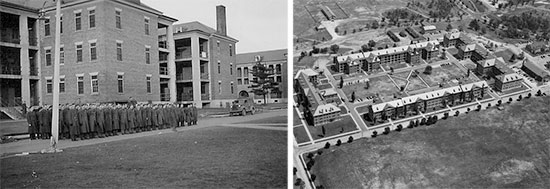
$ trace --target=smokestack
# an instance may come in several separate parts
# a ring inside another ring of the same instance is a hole
[[[217,26],[217,32],[222,35],[225,36],[227,35],[226,24],[226,15],[225,6],[221,5],[217,5],[219,6],[216,6],[216,12],[217,18],[216,16]]]

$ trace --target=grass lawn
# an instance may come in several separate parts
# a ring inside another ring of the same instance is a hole
[[[385,70],[388,71],[390,71],[392,67],[394,70],[407,67],[407,64],[403,62],[402,63],[398,63],[386,64],[383,65]]]
[[[357,130],[356,125],[351,116],[347,115],[338,120],[324,125],[316,126],[308,126],[307,128],[312,136],[314,140],[332,136],[352,131]],[[325,133],[323,136],[322,127],[326,128],[325,129]]]
[[[514,64],[514,62],[511,62],[509,61],[513,54],[514,54],[510,49],[506,49],[504,50],[495,52],[494,55],[497,57],[502,57],[506,64],[509,65]]]
[[[472,72],[470,77],[466,78],[467,73],[459,68],[457,64],[451,63],[452,64],[445,65],[441,65],[441,67],[434,67],[431,74],[429,75],[423,73],[425,69],[418,69],[419,73],[420,72],[419,76],[431,87],[439,85],[437,84],[439,83],[443,83],[449,85],[454,85],[449,82],[452,80],[458,79],[463,81],[463,83],[469,83],[474,82],[479,80],[472,76],[474,75]]]
[[[60,154],[34,154],[25,156],[4,158],[0,160],[1,174],[1,188],[151,188],[264,188],[269,187],[286,188],[287,163],[287,151],[286,132],[269,130],[220,127],[211,127],[195,130],[152,136],[131,139],[66,149]],[[31,176],[34,170],[37,177]]]
[[[392,78],[396,78],[407,79],[408,75],[409,77],[410,71],[404,71],[402,72],[397,72],[390,75]]]
[[[235,123],[238,124],[240,123],[245,124],[255,124],[253,123],[261,124],[278,123],[287,123],[287,116],[276,116],[278,117],[273,117],[262,119],[255,120],[243,122]]]
[[[368,105],[364,105],[364,106],[357,107],[356,109],[359,114],[366,113],[369,111],[369,107]]]
[[[331,85],[327,83],[325,84],[321,84],[316,87],[320,90],[322,90],[332,88],[333,88],[332,85]]]
[[[394,80],[397,85],[395,87],[399,88],[401,87],[405,87],[408,81],[406,79],[396,78],[398,77],[389,76]]]
[[[297,127],[293,127],[294,135],[298,144],[300,143],[309,142],[310,140],[308,136],[304,126],[301,126]]]
[[[301,120],[298,115],[298,113],[295,108],[291,108],[293,109],[293,125],[298,125],[302,124]]]
[[[322,185],[326,188],[391,188],[397,186],[404,188],[546,188],[550,183],[550,156],[548,152],[550,130],[549,97],[541,98],[534,97],[511,105],[505,104],[506,108],[502,111],[493,108],[443,120],[431,126],[423,126],[398,132],[394,131],[387,136],[381,136],[369,139],[359,139],[350,144],[344,144],[338,147],[332,146],[321,155],[316,157],[312,172],[317,176],[316,185]]]
[[[384,75],[378,77],[370,78],[370,87],[368,90],[364,88],[366,85],[365,83],[361,83],[344,86],[342,89],[348,98],[351,98],[352,91],[355,91],[356,98],[364,98],[370,96],[376,96],[376,94],[380,94],[380,97],[387,99],[388,98],[393,98],[393,93],[399,93],[398,89],[389,78],[388,76]]]
[[[409,91],[414,91],[424,89],[428,87],[419,77],[410,77],[409,80],[409,85],[408,85],[406,90]]]

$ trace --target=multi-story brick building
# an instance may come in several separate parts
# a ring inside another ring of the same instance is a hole
[[[510,68],[506,66],[502,57],[494,58],[483,60],[481,60],[476,63],[476,67],[475,71],[477,74],[485,76],[487,78],[494,78],[494,86],[495,90],[500,91],[504,91],[516,88],[522,86],[521,82],[523,77],[516,73]]]
[[[550,80],[550,71],[543,66],[542,67],[541,63],[535,62],[530,59],[525,59],[523,62],[522,68],[520,68],[536,80],[542,82],[549,82]]]
[[[174,40],[176,56],[174,66],[169,62],[164,61],[164,53],[161,54],[161,70],[169,70],[162,74],[165,79],[161,80],[161,89],[163,96],[170,94],[170,99],[176,98],[176,101],[195,105],[199,107],[207,106],[212,107],[224,107],[237,97],[236,87],[236,46],[237,40],[227,35],[225,7],[221,5],[216,7],[217,17],[216,16],[217,26],[216,30],[197,21],[174,25]],[[169,67],[173,67],[175,72],[175,78],[168,77],[173,71]]]
[[[39,3],[33,2],[26,2],[26,4],[19,4],[6,1],[0,1],[0,97],[0,106],[17,106],[23,103],[30,105],[38,105],[40,100],[40,67],[39,62],[40,62],[38,38],[38,15],[39,9],[35,6]]]
[[[388,119],[399,119],[418,114],[418,112],[427,112],[443,108],[447,106],[453,106],[457,104],[472,102],[476,99],[483,98],[487,93],[488,89],[488,85],[486,81],[477,82],[461,85],[415,95],[404,97],[403,98],[387,102],[371,105],[368,112],[363,115],[368,120],[374,122],[383,122]]]
[[[368,52],[364,52],[341,56],[335,58],[334,60],[336,71],[348,74],[356,73],[362,71],[359,69],[352,69],[356,66],[360,66],[362,70],[367,71],[377,70],[380,69],[381,65],[388,64],[405,62],[409,63],[418,64],[421,59],[430,60],[439,57],[439,43],[437,40],[433,40],[410,45],[379,50]]]
[[[263,96],[257,96],[253,94],[250,94],[252,82],[255,78],[252,74],[252,71],[257,63],[260,63],[272,70],[274,74],[269,78],[278,83],[276,89],[270,91],[266,98],[268,103],[278,103],[287,101],[287,66],[288,62],[287,55],[287,49],[282,49],[278,50],[274,50],[237,54],[236,73],[236,85],[239,96],[254,96],[255,102],[258,103],[263,103],[264,99]]]
[[[472,42],[472,40],[468,37],[459,32],[452,32],[444,35],[442,45],[443,46],[448,48],[449,47],[454,47],[459,48],[467,44],[471,44]]]
[[[332,98],[337,98],[337,94],[326,94],[330,92],[324,91],[319,91],[315,88],[310,80],[311,78],[306,74],[306,70],[299,70],[295,77],[295,84],[294,86],[297,98],[298,103],[303,111],[304,117],[308,124],[312,126],[318,126],[324,124],[329,123],[339,118],[341,110],[335,105],[336,101]]]
[[[166,16],[161,12],[146,5],[137,0],[91,0],[89,1],[65,1],[61,6],[61,25],[60,92],[60,103],[126,102],[130,96],[139,102],[160,101],[160,94],[159,59],[159,51],[168,52],[167,59],[169,63],[174,61],[174,44],[159,48],[159,31],[171,31],[172,24],[176,19]],[[44,10],[44,20],[40,21],[40,47],[42,51],[40,55],[42,84],[41,88],[44,98],[44,103],[51,104],[51,96],[53,88],[53,63],[55,23],[55,6],[46,6]],[[168,41],[172,41],[172,34],[167,32]]]

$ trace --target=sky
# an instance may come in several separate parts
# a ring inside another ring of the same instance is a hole
[[[164,13],[166,15],[178,19],[178,23],[184,23],[194,21],[198,21],[206,25],[216,29],[216,5],[224,5],[226,8],[227,32],[229,36],[239,40],[236,46],[237,53],[253,52],[288,48],[287,45],[287,0],[141,0],[141,2]]]

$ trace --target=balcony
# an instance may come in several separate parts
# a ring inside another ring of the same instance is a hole
[[[176,80],[192,80],[192,76],[193,75],[189,74],[178,73],[176,76]]]
[[[191,51],[176,51],[176,59],[187,59],[192,57],[192,55]]]
[[[159,41],[158,44],[159,48],[169,49],[168,48],[167,41]]]
[[[37,46],[37,38],[33,36],[29,36],[29,45],[32,46]]]
[[[209,78],[209,74],[207,73],[202,73],[201,72],[200,79],[208,80]]]
[[[19,36],[11,36],[7,35],[3,35],[0,37],[0,41],[3,42],[16,44],[20,44],[20,40]]]
[[[208,53],[206,52],[202,52],[199,54],[200,58],[208,58]]]
[[[166,67],[159,67],[159,74],[162,75],[169,75],[168,68]]]
[[[210,100],[210,98],[209,94],[201,94],[201,100]]]
[[[29,74],[32,76],[38,76],[38,68],[36,67],[30,67]]]
[[[21,75],[21,68],[18,66],[3,66],[0,68],[1,74],[12,75]]]

